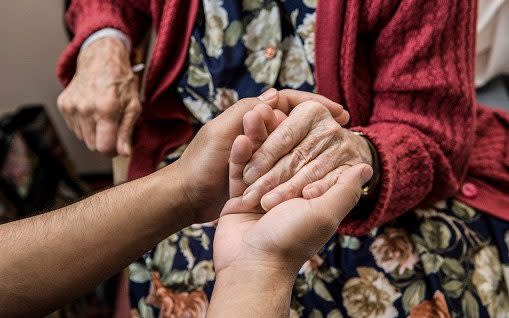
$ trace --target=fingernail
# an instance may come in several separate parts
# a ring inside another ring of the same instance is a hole
[[[255,182],[258,178],[256,169],[255,168],[251,166],[247,166],[245,171],[244,172],[244,181],[249,184],[251,184]]]
[[[371,167],[366,165],[366,166],[363,167],[361,173],[361,179],[363,182],[363,184],[367,183],[371,178],[373,174],[373,171]]]
[[[261,201],[261,205],[264,210],[268,211],[268,210],[277,205],[281,202],[281,195],[277,193],[271,193],[262,197]]]
[[[260,100],[265,102],[269,101],[274,98],[277,92],[277,90],[273,88],[271,88],[269,89],[259,96],[259,98]]]

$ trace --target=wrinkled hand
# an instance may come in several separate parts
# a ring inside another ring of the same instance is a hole
[[[132,129],[141,111],[140,99],[137,80],[131,69],[129,58],[129,53],[123,43],[117,39],[109,38],[104,38],[93,43],[82,51],[78,57],[76,73],[71,82],[58,98],[57,104],[67,124],[79,139],[84,141],[90,150],[111,155],[129,155],[131,151],[130,143]]]
[[[256,143],[257,130],[256,120],[263,120],[269,132],[275,129],[291,110],[300,103],[310,100],[316,100],[323,104],[330,113],[340,122],[348,122],[349,114],[339,105],[319,95],[291,90],[278,91],[272,88],[259,98],[248,98],[240,100],[217,117],[202,127],[176,163],[182,172],[182,178],[187,185],[186,189],[187,199],[194,214],[193,219],[194,223],[208,222],[216,219],[223,206],[228,199],[228,160],[233,142],[237,136],[243,133],[245,124],[250,131],[251,116],[254,115],[255,124],[252,125],[254,131],[252,135]],[[245,113],[256,108],[256,112],[244,118]]]
[[[305,101],[294,108],[287,119],[282,122],[254,154],[244,170],[244,181],[250,185],[244,193],[244,200],[247,206],[256,206],[260,201],[262,207],[267,211],[273,208],[282,202],[302,196],[307,199],[319,197],[335,184],[342,178],[342,174],[352,166],[362,163],[372,165],[372,160],[370,150],[366,140],[340,125],[323,105],[315,101]]]
[[[230,192],[231,198],[227,203],[221,213],[214,240],[214,266],[218,274],[227,269],[236,268],[269,268],[290,269],[295,275],[302,264],[319,250],[335,232],[341,221],[354,206],[360,197],[361,187],[372,176],[372,170],[369,165],[361,164],[346,168],[343,172],[342,177],[326,192],[320,196],[309,200],[298,198],[286,201],[271,209],[266,213],[246,208],[242,195],[247,186],[243,180],[243,170],[246,163],[250,160],[252,152],[256,145],[249,137],[242,135],[236,138],[231,151],[229,173]],[[263,137],[263,133],[258,135]]]

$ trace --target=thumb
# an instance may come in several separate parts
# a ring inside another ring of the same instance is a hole
[[[123,118],[122,118],[118,132],[117,146],[117,153],[121,155],[126,155],[126,156],[131,154],[131,137],[134,126],[141,112],[141,106],[140,102],[138,98],[133,98],[129,103],[127,107],[125,108]]]
[[[331,187],[328,191],[321,196],[310,200],[311,212],[320,214],[325,219],[334,219],[338,225],[357,203],[360,199],[362,187],[371,178],[373,171],[369,165],[363,164],[357,164],[344,171],[336,184]]]
[[[248,137],[244,135],[241,135],[236,138],[234,142],[230,153],[229,164],[229,180],[230,198],[241,196],[244,191],[247,187],[243,180],[243,171],[246,164],[250,159],[252,155],[252,143]]]

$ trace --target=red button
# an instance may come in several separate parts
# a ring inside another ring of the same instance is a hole
[[[465,197],[469,198],[473,198],[477,196],[478,194],[478,189],[474,184],[470,183],[464,183],[462,187],[462,193]]]

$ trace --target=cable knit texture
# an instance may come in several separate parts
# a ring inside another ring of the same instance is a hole
[[[352,235],[361,235],[413,208],[440,199],[456,195],[466,174],[479,185],[479,199],[469,199],[470,204],[487,212],[509,220],[509,214],[503,203],[509,195],[509,124],[503,112],[497,115],[488,109],[476,110],[474,90],[474,61],[476,0],[369,0],[318,1],[316,28],[316,76],[318,92],[345,105],[351,114],[352,129],[363,131],[378,149],[382,175],[379,196],[374,210],[364,220],[348,219],[341,224],[339,232]],[[129,35],[135,44],[147,29],[149,16],[158,34],[147,81],[146,101],[134,138],[134,151],[130,173],[131,179],[152,172],[168,149],[188,141],[193,134],[185,110],[175,91],[174,83],[186,60],[190,36],[199,5],[199,0],[175,1],[137,0],[125,1],[103,0],[74,0],[66,20],[77,34],[60,59],[59,76],[65,85],[73,76],[79,47],[87,36],[104,27],[114,27]]]

